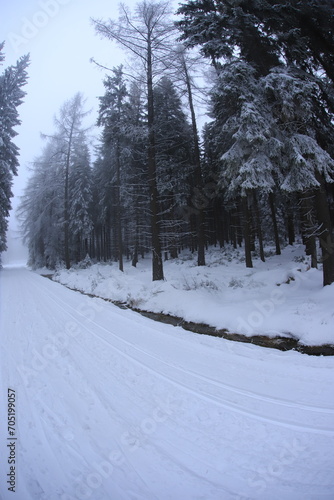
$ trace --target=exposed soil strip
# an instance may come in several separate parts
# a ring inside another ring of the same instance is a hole
[[[84,295],[94,298],[98,298],[111,303],[123,309],[129,309],[153,320],[163,323],[181,327],[186,330],[192,332],[226,339],[239,342],[248,343],[264,347],[277,349],[283,351],[294,350],[303,354],[321,356],[334,356],[334,345],[329,344],[316,346],[308,346],[299,343],[297,339],[277,336],[272,338],[262,335],[246,336],[241,334],[229,332],[227,329],[217,329],[207,324],[185,321],[183,318],[162,313],[156,313],[135,308],[125,303],[108,299],[84,292],[80,290],[63,285],[72,290],[77,291]],[[48,275],[41,275],[52,280],[53,274]]]

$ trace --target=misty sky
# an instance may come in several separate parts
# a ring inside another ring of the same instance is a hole
[[[125,62],[126,55],[112,43],[96,36],[89,18],[118,19],[118,0],[22,0],[6,1],[1,6],[0,33],[0,41],[5,40],[5,60],[1,70],[12,64],[22,55],[30,52],[31,64],[28,71],[29,81],[25,89],[27,93],[24,104],[19,108],[22,125],[16,130],[20,133],[15,140],[20,149],[20,161],[19,176],[14,179],[14,197],[12,201],[13,209],[10,220],[10,229],[8,235],[8,251],[3,254],[3,264],[26,259],[27,253],[22,247],[19,237],[17,221],[13,214],[18,204],[29,174],[28,168],[33,159],[40,154],[43,143],[39,133],[53,133],[53,118],[64,102],[80,90],[87,99],[87,109],[94,109],[88,120],[89,125],[94,124],[98,105],[97,96],[103,95],[104,91],[102,82],[105,72],[100,70],[89,61],[91,57],[110,68]],[[131,7],[138,3],[134,0],[126,0],[125,4]]]

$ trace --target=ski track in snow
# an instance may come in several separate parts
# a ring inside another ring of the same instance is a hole
[[[294,352],[284,352],[193,334],[172,326],[159,324],[130,311],[122,310],[101,300],[91,299],[21,268],[12,268],[0,272],[2,346],[0,380],[3,409],[6,403],[7,387],[15,388],[17,395],[17,489],[15,495],[6,489],[6,428],[2,424],[0,434],[0,494],[2,500],[72,500],[77,499],[108,500],[218,500],[275,499],[332,500],[334,496],[334,430],[333,359],[307,356]],[[2,410],[2,421],[6,423],[6,414]]]
[[[172,369],[182,375],[177,377],[172,377],[170,370],[171,365],[162,359],[149,353],[124,339],[120,338],[121,345],[127,345],[127,351],[122,350],[121,348],[116,346],[112,340],[107,340],[96,332],[111,334],[119,341],[119,335],[116,333],[98,325],[95,321],[90,321],[90,327],[84,326],[85,330],[102,341],[110,347],[111,346],[119,352],[124,357],[144,367],[153,373],[156,377],[160,377],[177,386],[182,386],[186,390],[201,396],[204,400],[214,401],[226,409],[262,420],[276,423],[276,424],[290,427],[300,429],[304,428],[311,432],[334,435],[334,432],[330,424],[333,420],[334,412],[334,408],[322,408],[309,405],[304,405],[266,396],[262,396],[258,393],[243,390],[231,385],[223,384],[207,377],[203,377],[193,371],[176,366]],[[280,404],[291,408],[298,409],[302,411],[312,411],[322,413],[328,416],[330,420],[327,428],[319,428],[302,426],[297,424],[290,424],[282,420],[276,420],[274,417],[268,418],[263,417],[263,408],[256,412],[251,411],[249,401],[245,401],[247,410],[243,411],[238,404],[231,402],[224,404],[223,401],[226,401],[226,394],[220,395],[209,393],[208,389],[204,392],[198,383],[195,392],[189,385],[180,382],[184,376],[190,376],[190,381],[198,380],[212,384],[215,389],[224,389],[234,395],[239,394],[247,398],[251,398],[263,402],[267,402],[276,405]],[[57,299],[57,295],[49,294],[49,298],[52,298],[53,302],[69,311],[69,315],[75,319],[73,312],[75,309],[61,300]],[[154,361],[158,361],[158,367],[154,368],[150,366]],[[146,364],[141,360],[146,357]],[[88,344],[87,349],[93,351]],[[169,374],[165,375],[165,367]]]

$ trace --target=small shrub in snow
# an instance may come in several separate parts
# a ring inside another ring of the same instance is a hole
[[[97,277],[94,277],[91,282],[91,292],[93,292],[96,288],[98,284],[98,282],[96,278]]]
[[[213,281],[209,280],[204,280],[200,282],[200,287],[202,287],[213,290],[218,290],[218,287]]]
[[[188,291],[193,290],[197,290],[203,288],[214,290],[218,290],[218,288],[216,284],[212,281],[208,279],[202,279],[196,280],[196,278],[188,279],[184,276],[183,279],[183,289]]]
[[[276,250],[273,248],[268,248],[264,250],[264,254],[265,258],[268,258],[272,256],[276,255]]]
[[[183,251],[178,257],[178,258],[173,261],[177,264],[183,264],[186,262],[195,260],[194,259],[194,255],[189,251]]]
[[[183,289],[189,291],[193,289],[191,286],[190,282],[191,281],[187,279],[186,276],[183,276],[183,280],[182,278],[183,284]]]
[[[294,256],[293,259],[294,262],[301,263],[306,263],[307,261],[306,257],[304,256]]]
[[[144,300],[138,297],[134,297],[130,294],[132,293],[128,293],[127,295],[126,302],[129,307],[134,308],[139,308],[139,307],[143,301]]]
[[[65,265],[66,264],[62,261],[59,261],[55,266],[55,270],[53,275],[53,279],[56,280],[59,278],[62,272],[67,271]]]
[[[60,260],[56,262],[55,269],[56,273],[57,273],[65,269],[66,268],[65,263],[64,261]]]
[[[231,278],[231,279],[228,286],[235,289],[238,288],[242,288],[243,286],[243,281],[239,279],[235,278]]]
[[[85,258],[80,262],[77,264],[77,268],[80,269],[86,269],[92,266],[92,262],[90,256],[87,254]]]
[[[98,269],[96,273],[91,279],[91,291],[93,292],[98,285],[103,281],[104,281],[104,277],[103,276]]]

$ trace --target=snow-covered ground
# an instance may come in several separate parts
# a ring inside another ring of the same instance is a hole
[[[242,250],[211,248],[206,256],[207,267],[196,267],[196,255],[185,252],[178,259],[164,262],[165,282],[151,282],[151,263],[149,258],[140,261],[135,269],[130,262],[125,263],[125,273],[119,272],[117,263],[105,265],[97,264],[85,269],[63,270],[57,273],[54,279],[70,287],[105,298],[128,303],[134,307],[155,312],[161,312],[181,317],[188,321],[202,322],[217,328],[227,328],[230,332],[248,335],[286,336],[300,339],[301,344],[310,345],[334,344],[334,285],[322,287],[322,270],[310,269],[309,258],[304,258],[305,248],[302,244],[283,249],[281,256],[276,256],[271,248],[266,249],[268,256],[265,263],[258,259],[254,259],[254,268],[246,270]]]
[[[1,349],[0,354],[1,423],[0,428],[0,495],[2,500],[330,500],[334,497],[334,358],[309,356],[292,351],[283,352],[196,334],[152,321],[128,310],[122,310],[100,299],[93,299],[68,289],[23,268],[8,268],[0,272]],[[276,266],[269,281],[266,265],[257,265],[255,270],[232,275],[228,267],[215,266],[213,253],[211,266],[200,272],[186,261],[173,264],[179,273],[178,279],[170,277],[166,283],[149,285],[142,264],[136,270],[127,270],[124,279],[134,285],[133,273],[143,274],[143,282],[133,292],[134,298],[142,296],[151,305],[165,295],[167,299],[166,308],[173,308],[169,286],[179,295],[179,315],[184,311],[181,301],[186,293],[196,302],[192,310],[202,319],[209,304],[222,301],[223,312],[231,308],[242,318],[245,312],[234,300],[244,296],[242,307],[253,300],[251,291],[275,289],[273,283],[286,280],[286,268],[275,258]],[[322,291],[317,273],[295,263],[293,274],[304,276],[295,296],[302,296],[304,287],[315,292],[307,301],[325,316],[325,309],[320,309],[321,293],[328,301],[327,292]],[[100,272],[110,276],[108,280],[98,279],[94,290],[116,288],[121,282],[113,268],[99,265]],[[7,389],[15,392],[15,437],[7,435]],[[8,491],[9,456],[12,450],[15,460],[15,493]],[[284,307],[291,310],[290,319],[300,306],[292,303],[287,294]],[[312,309],[305,306],[296,317],[312,319]],[[222,322],[224,317],[217,314],[218,308],[211,307],[215,321]],[[68,273],[68,279],[84,280],[78,273]],[[278,289],[290,294],[291,285],[281,285]],[[209,285],[201,286],[205,272]],[[289,330],[299,325],[295,319]],[[87,273],[97,273],[96,267]],[[218,291],[212,283],[219,283]]]

